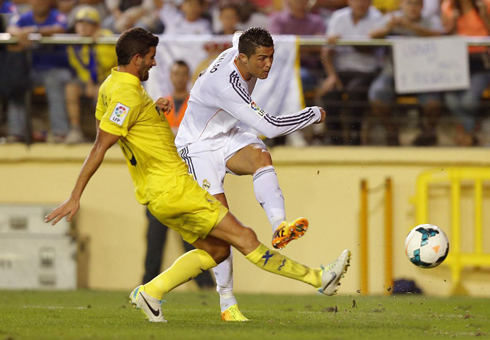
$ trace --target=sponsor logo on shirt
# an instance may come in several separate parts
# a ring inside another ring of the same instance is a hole
[[[265,115],[265,111],[259,107],[258,107],[256,103],[252,101],[250,105],[251,105],[251,107],[259,116],[263,116]]]
[[[128,115],[130,108],[118,102],[112,113],[110,117],[110,120],[115,123],[121,126],[122,126],[125,119]]]

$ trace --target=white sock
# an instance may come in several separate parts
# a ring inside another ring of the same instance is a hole
[[[217,290],[220,296],[220,304],[221,312],[223,312],[233,305],[238,303],[233,294],[233,254],[230,248],[230,256],[224,261],[219,264],[215,267],[213,269],[217,285]]]
[[[285,219],[285,207],[283,195],[279,185],[278,179],[273,166],[271,165],[258,169],[253,175],[254,189],[257,201],[258,201],[265,211],[272,227],[273,233],[277,228]]]

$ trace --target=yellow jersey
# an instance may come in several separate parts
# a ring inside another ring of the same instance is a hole
[[[164,113],[157,108],[154,102],[142,86],[140,80],[135,76],[126,72],[120,72],[113,68],[110,75],[100,87],[96,110],[96,117],[100,122],[99,128],[106,132],[120,137],[118,143],[125,157],[135,188],[136,197],[139,203],[147,204],[175,186],[175,177],[184,174],[188,174],[187,166],[177,152],[174,142],[174,136]]]

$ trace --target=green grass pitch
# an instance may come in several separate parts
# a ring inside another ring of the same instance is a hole
[[[108,292],[80,290],[69,292],[0,291],[0,340],[37,339],[223,339],[231,340],[244,339],[260,340],[265,339],[390,339],[490,338],[490,299],[483,299],[463,297],[439,298],[410,295],[378,297],[344,296],[328,297],[317,295],[265,295],[237,294],[242,311],[252,321],[245,323],[225,323],[220,321],[218,297],[214,291],[185,293],[175,292],[167,295],[163,310],[169,322],[165,324],[152,324],[147,322],[141,312],[133,309],[127,300],[129,292]]]

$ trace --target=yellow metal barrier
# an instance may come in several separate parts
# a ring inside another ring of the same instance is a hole
[[[384,190],[384,250],[385,268],[384,283],[385,285],[384,294],[389,296],[393,283],[393,196],[393,188],[391,178],[386,178],[384,183],[378,187],[370,190],[368,184],[368,179],[362,179],[360,183],[360,203],[359,226],[360,262],[360,291],[362,295],[369,295],[369,270],[368,263],[369,251],[368,247],[369,229],[368,221],[369,217],[369,196],[370,192],[374,192],[380,189]]]
[[[419,175],[417,179],[415,200],[416,212],[416,224],[430,223],[429,216],[429,190],[431,185],[442,185],[446,184],[450,187],[451,216],[450,239],[450,249],[448,257],[444,263],[450,267],[452,279],[453,290],[453,294],[461,294],[465,292],[462,282],[461,272],[464,267],[490,266],[490,254],[483,252],[483,190],[484,182],[490,182],[490,168],[465,167],[459,168],[451,168],[427,170]],[[474,193],[474,240],[473,251],[469,252],[462,252],[462,232],[468,233],[468,227],[461,223],[461,186],[463,181],[473,183]]]

